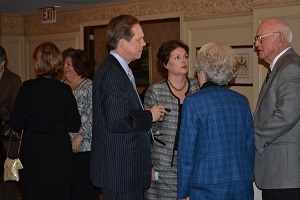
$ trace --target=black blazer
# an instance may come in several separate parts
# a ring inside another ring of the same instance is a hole
[[[109,54],[99,68],[95,76],[93,83],[93,130],[91,164],[91,179],[94,185],[101,188],[105,188],[110,190],[123,192],[146,189],[150,186],[151,178],[151,137],[149,133],[152,123],[152,113],[148,110],[143,110],[136,92],[123,68],[115,57]]]

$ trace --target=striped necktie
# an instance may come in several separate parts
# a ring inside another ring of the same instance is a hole
[[[270,66],[269,68],[265,79],[266,84],[268,82],[269,76],[271,72]]]
[[[131,69],[129,68],[128,72],[128,76],[131,82],[135,89],[136,90],[135,78],[134,77]]]
[[[128,73],[127,74],[135,90],[138,97],[140,103],[143,109],[143,105],[139,96],[139,94],[137,90],[135,82],[135,78],[134,77],[131,69],[129,67]]]

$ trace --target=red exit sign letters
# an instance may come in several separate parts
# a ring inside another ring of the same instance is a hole
[[[42,12],[42,24],[56,23],[56,9],[54,8],[45,8],[47,9],[43,9]]]

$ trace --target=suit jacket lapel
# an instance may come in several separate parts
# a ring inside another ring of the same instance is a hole
[[[283,54],[277,61],[275,64],[273,69],[269,76],[268,82],[266,84],[265,80],[262,86],[258,99],[256,108],[253,116],[255,116],[256,112],[260,106],[261,102],[270,86],[270,85],[278,70],[282,65],[281,64],[286,56],[287,56],[296,52],[292,49],[294,48],[291,48]]]
[[[116,65],[117,70],[119,70],[123,77],[126,81],[126,83],[128,86],[128,92],[134,93],[132,94],[136,96],[136,98],[135,99],[138,104],[142,109],[142,106],[138,95],[127,74],[119,62],[114,56],[110,55],[113,58],[111,58],[115,63],[115,67]]]

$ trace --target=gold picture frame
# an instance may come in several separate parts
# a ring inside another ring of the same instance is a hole
[[[237,72],[237,76],[228,83],[228,85],[233,86],[252,86],[253,84],[253,46],[251,45],[246,45],[242,46],[232,46],[232,47],[235,52],[236,53],[239,65],[239,68]]]

